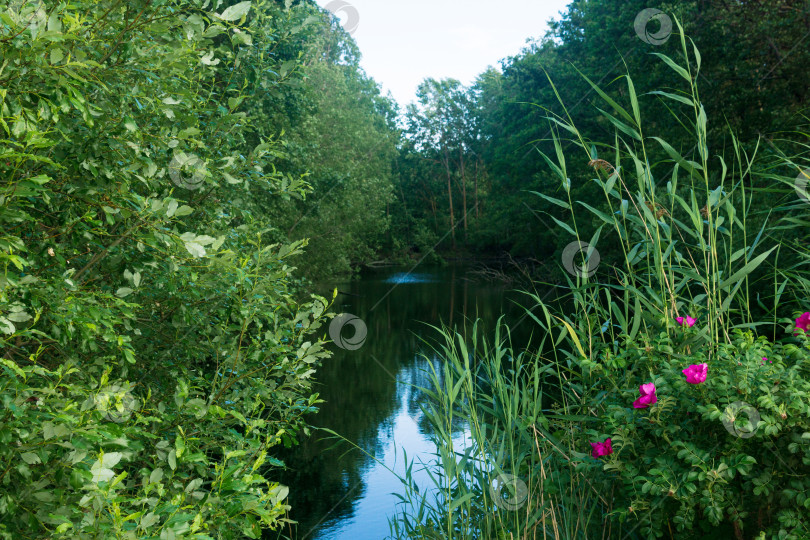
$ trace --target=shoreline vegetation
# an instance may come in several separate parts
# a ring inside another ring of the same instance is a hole
[[[435,432],[436,492],[424,493],[406,474],[390,529],[392,538],[665,538],[810,539],[810,191],[810,122],[807,80],[810,49],[798,46],[810,25],[807,1],[674,2],[655,10],[639,0],[573,1],[545,35],[466,86],[454,79],[425,79],[414,102],[401,109],[360,66],[360,50],[336,17],[310,0],[73,0],[0,2],[0,480],[0,539],[182,538],[235,539],[291,530],[289,487],[277,481],[286,465],[276,456],[313,434],[309,420],[322,402],[315,382],[336,341],[329,321],[364,322],[338,311],[337,298],[312,294],[315,284],[388,260],[434,265],[444,255],[475,258],[474,276],[525,291],[526,317],[536,328],[537,344],[514,343],[505,324],[461,335],[456,328],[437,328],[435,350],[445,362],[431,374],[422,411]],[[467,425],[470,445],[459,449],[450,433]],[[562,283],[566,293],[547,301],[541,292]]]
[[[581,246],[568,282],[567,311],[529,291],[527,312],[542,332],[539,347],[525,351],[509,341],[509,328],[499,324],[489,342],[476,327],[466,338],[445,327],[436,350],[447,362],[443,373],[432,373],[432,387],[423,389],[432,399],[421,409],[435,428],[435,495],[421,490],[405,476],[402,511],[390,523],[395,538],[810,538],[810,405],[810,312],[787,311],[777,295],[753,310],[750,293],[763,280],[778,290],[804,291],[810,277],[801,263],[793,268],[761,266],[781,245],[763,242],[764,230],[793,221],[779,215],[784,207],[756,220],[751,204],[758,192],[746,186],[745,176],[781,169],[788,185],[801,168],[785,156],[767,164],[742,152],[733,132],[731,161],[710,154],[706,143],[709,126],[696,86],[702,58],[676,18],[682,49],[681,62],[660,54],[660,59],[683,79],[677,93],[667,98],[690,106],[680,123],[692,126],[699,162],[686,160],[665,140],[646,132],[632,78],[626,75],[628,110],[591,83],[603,100],[602,114],[628,136],[607,143],[591,139],[563,114],[549,116],[556,155],[543,157],[560,182],[563,199],[534,194],[570,211],[570,220],[561,224]],[[593,182],[603,192],[606,212],[572,198],[567,168],[576,153],[594,169]],[[598,271],[598,246],[616,241],[625,260],[606,271]],[[472,442],[457,449],[450,435],[453,422],[467,425]],[[577,232],[588,215],[599,220],[595,234],[584,238]],[[667,157],[653,164],[650,153],[663,150]],[[573,210],[578,203],[589,211],[585,214]]]

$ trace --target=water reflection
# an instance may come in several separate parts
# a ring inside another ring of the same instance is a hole
[[[432,274],[422,273],[399,272],[384,280],[385,283],[393,283],[397,284],[408,283],[427,283],[436,282],[435,278]]]
[[[409,458],[428,461],[435,449],[429,440],[430,428],[418,407],[424,398],[414,387],[429,386],[430,363],[440,373],[441,360],[432,355],[426,342],[438,338],[432,326],[448,325],[463,333],[469,321],[481,318],[490,329],[501,314],[506,314],[506,321],[517,322],[524,313],[514,302],[523,300],[522,296],[502,286],[470,281],[464,268],[453,267],[410,274],[400,271],[374,272],[354,282],[336,284],[341,293],[334,310],[355,314],[366,323],[368,333],[364,347],[354,351],[338,350],[318,373],[319,391],[325,402],[311,423],[336,431],[399,474],[404,473],[403,449]],[[388,519],[394,512],[398,500],[392,493],[400,490],[400,483],[391,472],[364,453],[317,433],[282,457],[291,469],[281,480],[290,487],[291,518],[299,522],[299,526],[284,531],[285,536],[300,540],[329,539],[378,540],[388,535]],[[524,321],[512,338],[529,333],[530,322]],[[414,466],[415,476],[427,485],[427,473]],[[454,435],[461,442],[465,434],[462,425]]]

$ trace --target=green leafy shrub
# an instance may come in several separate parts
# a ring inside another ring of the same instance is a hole
[[[279,526],[285,518],[287,488],[270,479],[282,463],[271,456],[274,445],[294,445],[319,400],[311,385],[315,369],[328,354],[319,338],[329,301],[292,289],[294,261],[307,243],[279,241],[267,208],[271,198],[303,198],[309,189],[302,177],[287,175],[274,166],[284,147],[272,119],[283,92],[295,92],[298,34],[322,18],[311,4],[292,7],[271,1],[144,0],[51,2],[20,0],[0,5],[0,348],[0,538],[259,538],[262,528]]]
[[[0,394],[5,410],[2,429],[3,491],[0,507],[3,517],[4,538],[40,537],[47,530],[50,537],[78,538],[145,537],[185,537],[239,536],[259,537],[260,527],[275,524],[288,508],[284,503],[288,488],[267,480],[261,470],[269,459],[268,451],[281,441],[281,433],[268,432],[272,423],[259,418],[246,420],[237,409],[225,410],[198,397],[189,399],[187,384],[181,381],[173,400],[157,402],[155,410],[131,410],[141,399],[132,396],[107,407],[103,398],[110,382],[106,373],[98,380],[89,380],[76,365],[65,364],[53,371],[36,366],[22,367],[3,359],[4,378]],[[228,437],[211,437],[224,431],[231,431]]]
[[[810,350],[805,343],[772,343],[749,332],[735,331],[730,343],[721,344],[714,350],[694,340],[696,332],[686,330],[674,339],[664,331],[643,343],[626,341],[616,354],[605,353],[593,361],[582,360],[584,400],[597,404],[602,414],[582,432],[581,447],[587,448],[587,442],[611,438],[613,452],[603,459],[581,458],[576,468],[611,479],[623,488],[615,492],[613,515],[621,521],[638,520],[642,534],[660,536],[664,531],[709,530],[727,520],[739,530],[765,531],[770,537],[803,538],[808,533],[801,521],[810,507],[810,481],[806,473],[810,460]],[[645,408],[634,408],[633,400],[638,397],[638,385],[654,382],[657,402]],[[690,385],[682,371],[691,365],[709,363],[706,381]]]

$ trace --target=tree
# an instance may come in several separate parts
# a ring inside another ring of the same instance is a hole
[[[311,385],[316,366],[328,354],[317,336],[329,301],[293,290],[294,259],[307,242],[267,241],[274,223],[266,214],[269,198],[302,198],[310,189],[302,177],[276,168],[284,147],[272,125],[259,122],[282,114],[278,101],[300,84],[297,58],[289,56],[298,33],[319,22],[311,3],[287,9],[276,1],[230,2],[214,9],[209,1],[102,0],[49,3],[36,1],[11,2],[1,16],[0,43],[4,67],[0,72],[0,195],[2,201],[0,245],[3,273],[0,277],[0,399],[4,405],[0,418],[0,537],[90,538],[130,535],[238,538],[259,536],[263,527],[277,528],[285,517],[287,488],[272,480],[281,464],[271,457],[273,446],[293,444],[307,428],[304,418],[318,403]]]
[[[473,104],[470,93],[459,81],[452,79],[441,80],[425,79],[417,91],[418,103],[409,105],[406,117],[406,134],[412,141],[417,152],[424,158],[440,166],[446,183],[447,196],[452,244],[456,248],[456,213],[454,207],[454,183],[459,186],[461,194],[462,213],[460,221],[463,225],[465,233],[465,242],[468,229],[468,213],[467,191],[469,162],[471,158],[472,146],[476,138],[476,125]]]

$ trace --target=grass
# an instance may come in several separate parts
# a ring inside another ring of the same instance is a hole
[[[509,344],[508,328],[500,324],[496,327],[494,342],[488,343],[476,322],[467,338],[443,329],[444,342],[436,351],[445,361],[439,371],[433,366],[430,374],[431,388],[420,388],[427,398],[422,408],[430,424],[436,446],[435,467],[425,467],[433,484],[426,490],[413,482],[412,465],[403,479],[402,510],[391,523],[391,535],[396,538],[594,538],[588,533],[604,529],[600,511],[609,508],[608,502],[584,475],[570,469],[570,456],[576,451],[565,447],[548,432],[543,408],[560,399],[558,366],[526,352],[515,354]],[[457,432],[468,430],[462,446],[458,446]],[[547,394],[545,388],[555,389],[554,394]],[[561,494],[577,503],[564,501]],[[517,485],[508,480],[516,478]]]

